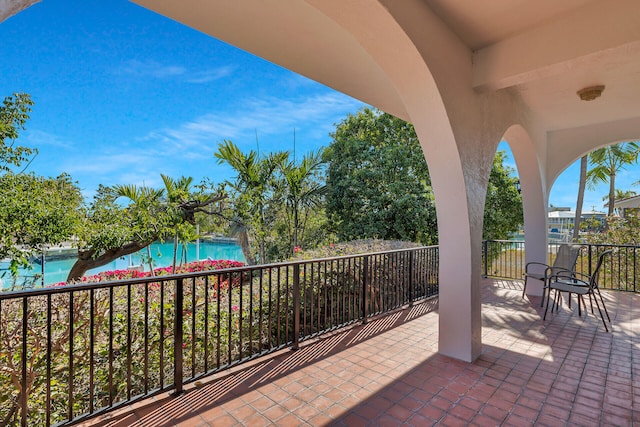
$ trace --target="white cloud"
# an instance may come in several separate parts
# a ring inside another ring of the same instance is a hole
[[[333,124],[341,119],[346,112],[353,112],[364,105],[358,101],[337,93],[326,93],[295,100],[291,100],[273,97],[246,100],[232,111],[210,113],[197,117],[174,128],[159,129],[148,134],[143,140],[158,143],[171,152],[184,153],[188,150],[192,154],[204,151],[207,157],[211,155],[211,145],[226,139],[254,139],[255,135],[288,134],[295,128],[299,129],[303,127],[311,130],[321,127],[326,135]]]
[[[73,144],[62,137],[54,134],[49,133],[44,131],[32,129],[25,132],[25,140],[28,146],[37,147],[49,146],[61,148],[71,148]]]
[[[172,65],[162,64],[156,61],[150,60],[145,61],[135,60],[131,60],[126,62],[114,71],[116,75],[127,75],[142,78],[153,78],[163,80],[174,78],[188,83],[199,84],[207,83],[221,79],[231,75],[236,68],[232,66],[224,66],[203,70],[194,70],[178,65]]]
[[[172,65],[164,65],[154,61],[148,61],[130,60],[118,68],[115,72],[122,75],[130,75],[138,77],[152,77],[160,79],[164,79],[172,77],[184,75],[187,71],[184,67]]]
[[[186,82],[191,83],[198,84],[207,83],[221,79],[226,77],[232,74],[236,67],[226,66],[202,71],[191,72],[186,78]]]

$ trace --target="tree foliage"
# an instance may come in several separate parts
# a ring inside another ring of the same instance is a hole
[[[323,204],[326,187],[320,173],[323,169],[322,149],[315,152],[307,153],[298,164],[295,160],[283,159],[279,168],[279,176],[276,182],[276,193],[283,201],[284,206],[286,239],[289,247],[283,251],[289,256],[293,254],[299,245],[306,242],[305,235],[310,218]]]
[[[485,204],[483,234],[483,239],[492,240],[508,239],[513,232],[517,231],[519,227],[523,224],[523,209],[521,196],[516,185],[518,179],[513,176],[513,169],[504,165],[506,154],[504,151],[498,151],[495,156],[488,184]]]
[[[388,114],[366,108],[354,115],[350,115],[338,125],[332,136],[333,140],[326,153],[328,168],[327,212],[340,240],[347,240],[376,238],[388,240],[401,240],[432,244],[437,243],[437,229],[435,207],[428,170],[418,138],[412,125]],[[517,178],[512,176],[512,170],[504,165],[505,153],[499,151],[495,157],[487,191],[483,238],[488,239],[505,239],[520,227],[523,218],[521,198],[516,186]]]
[[[365,108],[356,114],[347,116],[337,127],[332,136],[333,140],[326,152],[325,158],[328,162],[327,195],[327,213],[340,241],[375,238],[386,240],[402,240],[433,244],[437,241],[435,207],[426,163],[413,126],[388,114]]]
[[[214,194],[207,193],[204,187],[191,191],[192,178],[185,177],[175,180],[162,174],[165,189],[160,190],[144,187],[128,186],[100,187],[92,203],[86,211],[82,227],[77,234],[78,242],[78,259],[69,272],[67,281],[79,280],[86,271],[109,263],[116,259],[142,250],[155,241],[175,236],[179,239],[181,227],[193,227],[197,213],[212,213],[206,207],[224,199],[225,195],[220,193]],[[129,198],[130,204],[120,204],[119,197]]]
[[[327,239],[326,224],[323,206],[324,182],[322,175],[323,161],[321,151],[306,154],[301,161],[291,160],[288,152],[276,152],[262,157],[252,150],[244,154],[235,143],[225,140],[219,147],[215,155],[219,163],[225,163],[232,167],[236,173],[235,178],[226,182],[230,195],[232,218],[231,225],[238,235],[247,262],[252,264],[258,261],[263,263],[289,258],[297,246],[314,247]]]
[[[0,109],[0,230],[0,259],[9,259],[11,274],[16,277],[19,267],[29,267],[29,258],[44,250],[46,245],[57,244],[71,237],[77,229],[81,213],[82,197],[80,191],[69,175],[63,174],[55,178],[40,177],[33,174],[16,173],[13,169],[20,168],[37,154],[37,150],[15,144],[19,131],[24,129],[33,103],[28,94],[17,93],[5,98]]]
[[[624,169],[630,165],[636,163],[640,149],[640,145],[635,142],[627,142],[612,145],[595,150],[589,154],[589,159],[593,167],[587,172],[586,181],[588,187],[593,188],[599,183],[609,183],[608,208],[608,216],[613,215],[615,202],[615,181],[617,173]]]
[[[56,178],[39,177],[32,174],[15,174],[10,172],[0,176],[0,243],[0,259],[9,258],[11,270],[15,276],[19,267],[28,267],[29,257],[40,253],[47,245],[58,244],[72,237],[77,230],[81,219],[82,196],[80,190],[71,180],[70,176],[64,174]]]
[[[0,173],[5,173],[11,171],[13,167],[19,167],[37,154],[37,149],[30,148],[22,146],[15,146],[15,141],[19,135],[19,131],[24,129],[33,105],[30,95],[22,93],[17,93],[13,95],[6,97],[0,107]]]

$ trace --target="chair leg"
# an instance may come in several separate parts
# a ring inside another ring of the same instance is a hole
[[[549,289],[548,292],[547,301],[544,313],[543,320],[543,321],[546,320],[546,316],[549,308],[549,304],[551,299],[551,289]]]
[[[608,328],[601,309],[600,308],[599,304],[596,298],[594,296],[595,302],[596,300],[596,305],[598,309],[602,321],[605,328],[606,332],[610,332]],[[603,302],[603,306],[605,309],[606,312],[606,308],[604,305],[604,301],[601,302]],[[607,312],[607,316],[608,318],[608,314]],[[609,321],[610,323],[610,318]]]
[[[526,292],[526,288],[527,284],[528,276],[525,275],[525,278],[523,288],[522,298],[525,298]]]
[[[585,307],[585,311],[586,310],[586,306],[584,301],[582,297],[582,295],[578,295],[577,293],[577,297],[578,311],[579,317],[581,317],[581,305]]]
[[[603,298],[599,288],[596,287],[596,289],[600,298],[605,312],[608,320],[611,324],[611,320]],[[597,300],[594,294],[594,299],[596,299],[596,303],[597,305]]]
[[[554,303],[552,306],[552,312],[553,312],[555,308],[556,313],[557,312],[559,308],[560,304],[560,300],[562,296],[562,294],[560,291],[556,290],[554,299]]]

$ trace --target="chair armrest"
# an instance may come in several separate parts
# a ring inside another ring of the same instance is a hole
[[[538,266],[543,267],[546,269],[551,267],[547,264],[539,262],[528,262],[525,266],[525,275],[528,271],[529,273],[529,266]]]
[[[567,269],[562,267],[559,267],[549,266],[545,271],[546,276],[549,278],[556,275],[563,273],[572,274],[581,274],[583,273],[578,273],[572,270]]]

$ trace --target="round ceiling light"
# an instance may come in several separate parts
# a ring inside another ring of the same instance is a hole
[[[595,86],[592,86],[581,89],[577,93],[581,100],[586,101],[591,101],[601,96],[602,92],[604,91],[605,87],[604,85],[599,85]]]

